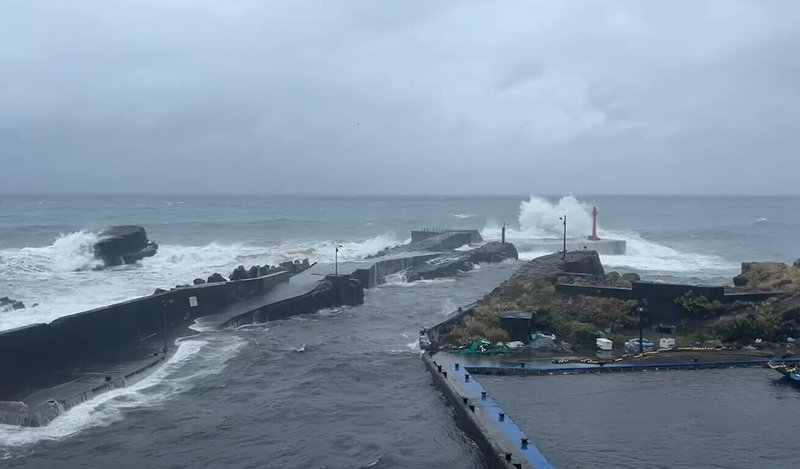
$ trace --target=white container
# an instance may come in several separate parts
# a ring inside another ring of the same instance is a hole
[[[612,341],[606,338],[597,338],[596,340],[596,344],[598,348],[598,349],[606,351],[611,351],[613,347],[613,345]]]
[[[659,348],[662,349],[671,349],[675,347],[676,342],[674,338],[660,338],[659,343]]]

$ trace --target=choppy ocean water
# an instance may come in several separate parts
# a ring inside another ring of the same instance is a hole
[[[545,199],[524,197],[324,197],[114,196],[110,197],[0,196],[0,294],[39,305],[23,311],[0,313],[0,330],[41,321],[138,296],[218,272],[226,275],[239,264],[271,263],[302,257],[315,261],[332,261],[334,240],[342,244],[342,259],[356,259],[408,239],[410,230],[424,226],[480,229],[486,239],[499,238],[502,223],[509,223],[508,235],[526,259],[541,254],[525,247],[538,238],[560,236],[560,214],[568,214],[570,237],[588,234],[592,205],[600,210],[600,236],[626,239],[628,255],[602,257],[607,270],[635,270],[646,278],[722,283],[737,273],[741,260],[794,260],[800,253],[795,233],[800,223],[800,197],[575,197]],[[482,296],[513,272],[519,262],[482,267],[453,279],[408,285],[393,282],[367,293],[365,306],[326,311],[241,331],[204,332],[181,343],[177,354],[167,366],[142,383],[77,408],[44,429],[0,428],[0,458],[11,467],[139,467],[144,459],[163,467],[227,466],[234,467],[412,467],[427,466],[482,467],[478,453],[460,433],[430,383],[417,355],[416,332],[459,305]],[[90,248],[98,228],[114,224],[141,224],[161,247],[158,255],[135,265],[94,272]]]

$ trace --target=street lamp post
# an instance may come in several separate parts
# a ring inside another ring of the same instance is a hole
[[[643,330],[644,314],[646,310],[646,300],[643,300],[642,303],[637,309],[639,314],[639,354],[643,354],[644,350],[643,349]]]
[[[167,315],[168,305],[174,304],[174,298],[169,300],[162,300],[162,305],[163,327],[163,332],[164,338],[163,351],[165,355],[168,350],[168,336],[167,319]]]
[[[342,247],[343,246],[335,242],[335,275],[338,276],[338,252],[340,247]]]
[[[559,219],[563,221],[563,243],[562,260],[565,260],[566,256],[566,242],[567,220],[567,216],[565,213],[563,217],[559,217]]]

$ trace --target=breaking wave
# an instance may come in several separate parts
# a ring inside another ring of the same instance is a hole
[[[82,231],[66,234],[61,234],[51,245],[43,247],[28,247],[15,252],[4,251],[0,257],[0,269],[11,269],[17,272],[55,272],[59,273],[88,270],[102,266],[102,262],[94,257],[94,245],[100,239],[96,233]]]
[[[716,256],[680,251],[647,239],[637,232],[627,231],[605,230],[598,224],[598,233],[601,238],[618,239],[625,240],[627,246],[626,255],[601,255],[603,264],[607,267],[625,270],[633,270],[644,273],[685,275],[690,274],[701,277],[728,277],[738,269],[738,265]],[[531,196],[529,200],[520,202],[518,228],[508,227],[506,233],[507,238],[516,244],[519,250],[520,259],[527,260],[550,253],[535,247],[537,241],[559,239],[563,236],[563,225],[559,217],[567,214],[567,238],[584,238],[591,232],[592,226],[591,206],[570,195],[563,197],[554,203],[540,197]],[[488,225],[481,232],[485,239],[499,239],[501,234],[501,228],[496,225]]]
[[[33,428],[0,424],[0,446],[7,447],[25,446],[42,441],[63,439],[90,427],[107,426],[122,419],[126,411],[130,409],[150,407],[192,388],[201,378],[221,372],[229,359],[236,355],[246,341],[235,337],[226,336],[218,338],[207,338],[207,340],[189,339],[179,342],[177,351],[165,364],[148,377],[131,386],[110,391],[73,408],[58,417],[45,427]]]
[[[379,286],[382,287],[398,287],[409,288],[417,286],[423,286],[436,285],[455,282],[457,280],[451,277],[447,277],[431,279],[425,279],[408,282],[406,274],[403,270],[386,276],[384,279],[384,283]]]
[[[60,237],[50,246],[0,250],[0,285],[10,286],[0,294],[23,301],[28,305],[38,302],[38,307],[17,311],[0,313],[0,331],[39,322],[47,323],[62,316],[150,294],[156,289],[191,283],[195,277],[205,278],[216,272],[226,276],[239,265],[273,264],[305,257],[312,262],[333,262],[335,254],[333,241],[289,241],[269,246],[254,246],[212,243],[202,246],[161,245],[156,256],[146,258],[136,264],[116,267],[100,271],[91,270],[99,264],[94,258],[92,248],[98,237],[94,233],[79,232]],[[338,255],[340,261],[356,260],[403,242],[389,233],[365,239],[341,242]]]

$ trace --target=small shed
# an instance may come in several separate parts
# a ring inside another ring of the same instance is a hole
[[[530,336],[531,324],[533,313],[524,311],[515,311],[504,311],[498,314],[501,328],[508,333],[512,341],[520,341],[526,344],[530,342]]]

